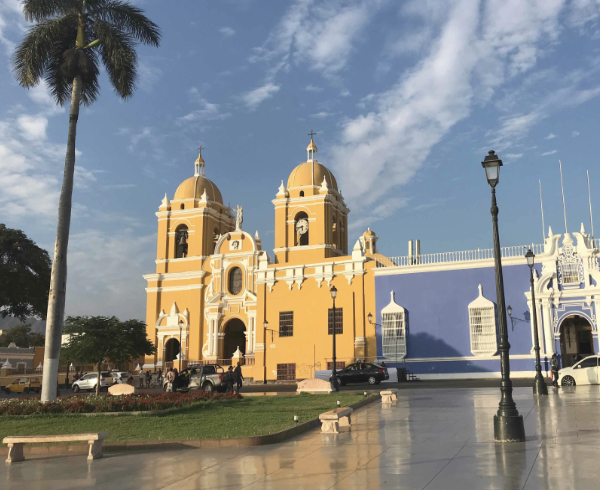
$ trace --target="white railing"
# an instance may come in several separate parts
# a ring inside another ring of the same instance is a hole
[[[377,259],[377,267],[404,267],[418,265],[473,261],[494,259],[494,251],[491,249],[480,249],[464,251],[436,253],[407,256],[401,256]],[[501,255],[503,258],[508,257],[523,257],[530,247],[536,255],[540,254],[544,252],[544,244],[532,244],[531,245],[504,247],[501,248]]]

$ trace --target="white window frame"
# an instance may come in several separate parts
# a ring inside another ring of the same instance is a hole
[[[498,351],[498,344],[497,327],[494,303],[484,297],[482,291],[481,283],[478,287],[479,295],[477,299],[470,303],[468,307],[469,317],[469,325],[471,348],[472,354],[476,356],[494,356]]]
[[[389,304],[381,310],[382,328],[382,355],[384,358],[397,361],[405,358],[407,353],[406,318],[405,309],[395,302],[395,291],[390,291],[391,299]]]

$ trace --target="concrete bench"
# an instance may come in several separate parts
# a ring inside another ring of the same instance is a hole
[[[102,458],[102,444],[104,439],[108,438],[108,433],[102,432],[97,433],[91,433],[64,435],[36,436],[8,436],[3,439],[3,443],[8,445],[9,450],[6,462],[11,463],[24,460],[23,449],[24,444],[37,443],[71,442],[74,441],[87,441],[89,445],[88,461],[96,459]]]
[[[353,409],[349,407],[345,407],[343,408],[338,408],[324,413],[319,416],[319,418],[322,424],[322,433],[339,433],[339,427],[347,427],[351,426],[351,414],[353,413]]]
[[[397,395],[398,389],[387,389],[389,390],[384,390],[380,392],[382,403],[382,404],[391,403],[397,401]]]

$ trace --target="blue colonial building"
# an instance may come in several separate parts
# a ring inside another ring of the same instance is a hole
[[[373,256],[378,265],[375,272],[377,352],[378,358],[391,367],[408,367],[422,379],[479,378],[500,377],[494,261],[492,249],[422,255],[418,253],[400,257]],[[539,340],[544,369],[548,370],[550,357],[556,352],[564,366],[572,365],[576,356],[584,356],[598,352],[597,308],[600,304],[600,269],[598,261],[600,241],[586,234],[583,224],[579,233],[556,235],[550,230],[544,244],[506,247],[502,249],[503,272],[508,320],[508,330],[512,377],[534,377],[535,361],[533,346],[533,307],[537,310]],[[531,247],[536,255],[534,270],[535,306],[531,301],[529,268],[523,254]]]

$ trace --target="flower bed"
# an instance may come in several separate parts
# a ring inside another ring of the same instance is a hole
[[[23,398],[6,400],[0,404],[0,416],[17,415],[48,414],[126,412],[141,411],[148,412],[173,408],[179,408],[196,402],[203,401],[241,399],[241,395],[234,393],[227,394],[198,392],[182,393],[138,394],[116,396],[73,396],[62,398],[58,398],[56,402],[42,403],[39,398]]]

